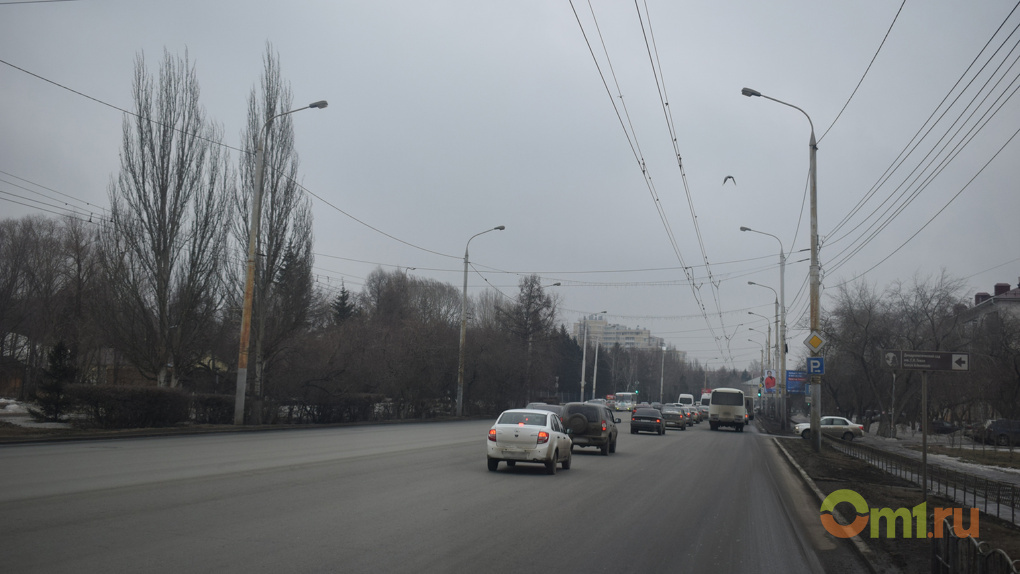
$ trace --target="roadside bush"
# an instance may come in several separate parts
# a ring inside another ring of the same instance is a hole
[[[235,397],[231,395],[209,394],[197,394],[192,397],[192,409],[194,422],[198,424],[233,424]]]
[[[382,419],[376,411],[376,406],[384,400],[384,395],[365,393],[358,393],[330,394],[315,388],[317,392],[310,392],[304,399],[289,402],[286,406],[288,413],[286,417],[287,422],[301,423],[324,424],[347,422],[361,422]]]
[[[75,386],[67,389],[74,399],[75,409],[84,417],[83,424],[95,428],[114,429],[160,427],[171,426],[189,420],[190,410],[190,398],[182,390],[152,387],[96,386]]]

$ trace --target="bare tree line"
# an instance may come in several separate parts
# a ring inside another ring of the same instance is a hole
[[[914,277],[911,282],[896,281],[881,291],[864,281],[838,287],[834,305],[823,314],[823,329],[829,341],[825,350],[827,372],[822,385],[824,409],[868,421],[879,421],[879,434],[888,435],[895,433],[891,423],[919,425],[923,418],[939,419],[958,424],[983,421],[988,418],[1020,418],[1020,318],[1006,309],[977,318],[966,316],[970,306],[964,298],[964,283],[942,271],[938,276]],[[971,353],[970,370],[965,373],[929,373],[930,393],[929,412],[921,413],[919,371],[894,371],[885,364],[883,354],[889,350],[957,351]]]

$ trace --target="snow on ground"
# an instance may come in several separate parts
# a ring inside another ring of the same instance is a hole
[[[0,398],[0,420],[23,427],[32,428],[48,428],[55,429],[70,428],[71,424],[64,422],[37,422],[31,416],[26,405],[14,399]]]

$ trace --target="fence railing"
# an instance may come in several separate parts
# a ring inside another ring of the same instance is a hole
[[[945,518],[942,525],[943,538],[931,538],[931,574],[1019,574],[1020,560],[1014,561],[1001,549],[994,549],[986,542],[982,542],[970,537],[956,537],[952,524]],[[929,532],[935,531],[929,528]]]
[[[939,465],[929,464],[927,471],[927,490],[959,502],[966,506],[977,508],[986,514],[1020,525],[1020,486],[946,468]],[[916,459],[862,444],[834,439],[829,439],[829,444],[839,451],[863,460],[889,473],[920,485],[922,481],[921,461]]]

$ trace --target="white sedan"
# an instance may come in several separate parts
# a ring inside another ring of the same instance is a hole
[[[826,416],[820,418],[820,425],[822,433],[849,441],[863,436],[863,426],[853,423],[846,418],[833,416]],[[800,423],[794,426],[795,432],[806,439],[810,439],[810,423]]]
[[[560,463],[563,469],[569,469],[571,464],[571,440],[556,414],[547,411],[523,409],[511,409],[503,412],[489,431],[487,438],[487,462],[489,471],[496,471],[500,461],[505,461],[508,467],[513,467],[517,462],[540,463],[545,465],[547,474],[556,474],[556,463]]]

